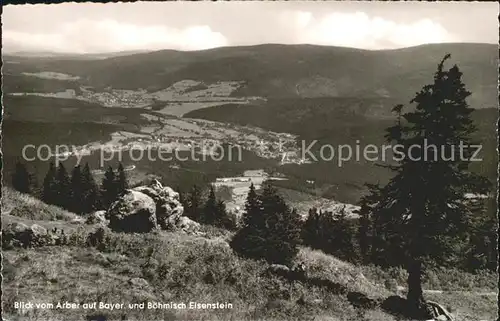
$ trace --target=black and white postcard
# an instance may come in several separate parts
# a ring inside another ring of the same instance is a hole
[[[2,320],[85,321],[137,320],[228,321],[407,321],[413,320],[490,321],[498,318],[497,230],[498,156],[497,148],[498,94],[498,4],[478,2],[248,1],[129,2],[4,5],[2,25],[2,309]]]

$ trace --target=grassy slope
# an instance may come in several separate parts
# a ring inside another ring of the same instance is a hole
[[[345,296],[329,293],[323,289],[296,284],[292,286],[275,277],[261,276],[268,264],[239,258],[223,242],[230,236],[226,231],[208,229],[210,238],[167,232],[154,233],[145,235],[129,235],[110,233],[110,238],[119,242],[110,244],[100,252],[94,248],[59,246],[30,249],[5,250],[3,256],[4,292],[4,317],[10,321],[17,313],[13,308],[14,301],[49,302],[65,301],[82,302],[104,301],[124,303],[150,301],[173,302],[187,301],[210,302],[216,301],[231,302],[235,307],[231,310],[210,311],[178,310],[121,310],[116,311],[68,310],[36,310],[25,313],[23,320],[79,320],[86,316],[103,314],[115,320],[125,315],[128,320],[151,320],[155,319],[174,320],[307,320],[345,320],[388,321],[396,319],[379,310],[360,312],[350,305]],[[404,283],[404,278],[373,267],[357,267],[317,251],[302,248],[296,261],[304,261],[311,276],[323,277],[347,286],[351,291],[360,291],[374,298],[384,298],[392,293],[381,286],[388,277]],[[458,308],[458,321],[492,319],[494,315],[495,297],[450,292],[443,294],[433,294],[432,298]],[[4,189],[4,203],[19,206],[29,204],[35,209],[45,209],[50,208],[33,199]],[[45,214],[36,217],[38,224],[51,228],[54,224],[73,230],[75,225],[62,221],[44,221],[39,219],[49,218]],[[485,291],[493,291],[496,285],[493,274],[480,278]],[[148,285],[128,285],[130,280],[137,277],[147,279]],[[4,215],[2,210],[3,221],[21,220],[30,224],[30,219]],[[279,299],[276,294],[285,291],[291,295],[291,299]],[[310,303],[303,305],[294,302],[302,296]],[[76,229],[83,236],[92,226]],[[472,276],[462,273],[458,279],[471,279]],[[470,290],[471,285],[466,285],[462,290]],[[321,299],[321,303],[311,303],[316,299]],[[459,289],[461,283],[454,280]],[[56,213],[61,211],[50,206]],[[30,213],[24,210],[17,213]],[[153,253],[150,259],[148,252]]]
[[[22,219],[46,221],[71,221],[79,217],[78,215],[64,210],[58,207],[52,205],[48,205],[29,195],[20,193],[10,188],[4,187],[2,189],[2,203],[1,205],[2,215],[8,215]]]

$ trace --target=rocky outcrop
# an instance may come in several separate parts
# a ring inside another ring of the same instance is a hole
[[[151,231],[158,228],[156,216],[156,204],[152,198],[145,194],[134,190],[127,190],[119,199],[112,204],[106,213],[106,217],[109,221],[109,226],[112,230],[120,232],[135,232],[142,233]]]
[[[54,239],[51,234],[47,233],[47,229],[37,224],[35,224],[28,226],[25,224],[17,222],[9,224],[3,228],[2,235],[2,245],[4,248],[17,247],[30,248],[39,246],[50,245],[54,243]]]
[[[26,224],[22,223],[14,222],[15,223],[8,224],[6,228],[5,229],[4,233],[10,232],[13,233],[20,233],[25,231],[29,229],[29,228]]]
[[[393,315],[408,318],[414,319],[416,317],[410,314],[411,309],[408,307],[408,303],[406,299],[399,296],[390,296],[381,303],[380,307],[385,311]],[[441,321],[453,321],[454,319],[453,315],[449,312],[442,306],[438,303],[431,301],[426,301],[425,305],[426,311],[424,311],[428,320]]]
[[[97,224],[105,226],[106,226],[110,223],[109,222],[106,218],[106,211],[102,210],[101,210],[89,214],[85,222],[87,224],[92,224],[90,225]]]
[[[86,221],[86,219],[81,217],[76,217],[72,219],[69,222],[72,224],[77,225],[84,224]],[[105,212],[104,210],[103,212]]]
[[[194,221],[189,218],[185,216],[179,216],[175,222],[174,223],[175,228],[179,229],[187,233],[197,233],[199,230],[201,226],[198,222]]]
[[[149,285],[148,281],[142,278],[141,278],[135,277],[137,278],[132,278],[128,280],[128,284],[131,286],[141,288],[145,288],[149,287]]]
[[[37,224],[33,224],[30,228],[35,238],[37,237],[41,237],[47,235],[47,229]]]
[[[278,275],[280,276],[287,277],[291,271],[289,267],[281,264],[271,264],[268,268],[266,273]]]
[[[366,295],[364,293],[358,292],[348,292],[347,297],[348,301],[355,307],[359,309],[373,309],[378,306],[379,302],[376,300],[370,298]]]
[[[453,321],[454,319],[450,312],[447,311],[443,306],[436,302],[431,301],[427,301],[426,304],[429,311],[431,315],[435,320],[440,321]]]
[[[266,273],[273,274],[283,277],[284,277],[290,280],[302,280],[302,281],[306,279],[306,268],[304,263],[300,262],[301,263],[297,264],[292,268],[291,269],[287,266],[279,264],[271,264],[268,268]]]
[[[176,192],[171,188],[167,186],[163,186],[160,182],[155,179],[149,186],[142,186],[134,188],[133,190],[146,194],[153,199],[156,205],[156,213],[157,221],[161,228],[166,229],[170,229],[174,228],[185,210],[179,200],[179,193]]]
[[[166,230],[177,230],[195,234],[200,230],[200,224],[184,216],[183,217],[184,209],[179,199],[179,194],[171,188],[167,186],[163,186],[156,178],[149,186],[140,186],[129,190],[110,206],[105,216],[109,221],[109,227],[114,231],[137,232],[148,232],[159,227]],[[98,220],[100,215],[96,212],[93,219]]]

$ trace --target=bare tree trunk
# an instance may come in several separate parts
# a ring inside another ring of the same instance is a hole
[[[423,296],[422,283],[422,262],[419,260],[413,260],[408,267],[408,289],[407,300],[409,312],[414,318],[421,319],[429,319],[430,316],[426,308],[426,302]]]

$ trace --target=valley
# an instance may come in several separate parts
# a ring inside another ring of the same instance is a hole
[[[115,107],[122,108],[141,108],[154,110],[167,115],[183,116],[183,114],[193,110],[226,104],[247,104],[253,101],[265,101],[265,99],[258,97],[229,97],[233,92],[242,86],[241,82],[235,81],[225,81],[207,85],[201,82],[192,80],[181,80],[169,87],[155,92],[148,92],[143,89],[134,90],[114,89],[109,87],[102,91],[97,91],[90,87],[82,86],[77,89],[67,89],[63,91],[53,93],[47,92],[19,92],[9,93],[9,95],[16,96],[34,96],[56,98],[74,99],[97,104],[111,108]],[[22,75],[29,76],[37,75],[37,77],[44,79],[73,80],[79,79],[81,77],[62,74],[48,71],[39,74],[22,73]]]
[[[229,175],[242,175],[247,170],[266,168],[268,173],[279,172],[289,180],[275,183],[283,188],[305,193],[321,202],[323,198],[355,205],[364,192],[364,184],[387,180],[392,174],[372,162],[361,161],[351,162],[340,168],[327,162],[312,163],[301,157],[299,141],[317,141],[335,145],[352,144],[359,140],[364,144],[382,144],[384,129],[394,123],[391,107],[410,98],[401,88],[416,88],[419,83],[425,83],[426,70],[432,70],[437,57],[447,50],[454,50],[454,60],[462,65],[472,92],[471,104],[477,108],[478,136],[484,145],[485,161],[474,165],[477,171],[495,180],[497,159],[494,151],[495,137],[494,122],[496,111],[486,107],[496,105],[496,97],[489,94],[491,76],[485,65],[494,63],[495,47],[485,45],[443,44],[421,46],[413,48],[375,52],[333,47],[289,46],[286,56],[278,58],[284,47],[278,45],[226,48],[194,52],[184,55],[175,51],[162,51],[87,60],[56,57],[33,57],[7,56],[4,70],[5,80],[4,91],[6,134],[12,137],[24,127],[41,126],[47,122],[63,123],[88,132],[88,139],[81,135],[77,140],[71,129],[64,135],[47,135],[44,142],[34,136],[16,137],[12,142],[6,141],[6,169],[12,168],[11,160],[20,156],[20,147],[28,143],[63,144],[75,145],[73,150],[58,157],[95,159],[103,151],[110,153],[129,153],[132,149],[180,151],[198,150],[195,154],[214,155],[214,149],[223,146],[236,146],[256,156],[245,157],[242,164],[219,164],[215,173],[201,162],[190,162],[189,168],[214,178]],[[137,167],[135,171],[142,177],[158,166],[144,161],[135,162],[125,155],[125,161]],[[426,53],[425,58],[414,65],[403,63],[416,52]],[[371,77],[366,78],[356,64],[369,65]],[[103,135],[94,135],[83,128],[101,126]],[[472,65],[486,71],[478,78]],[[103,163],[91,162],[95,170],[99,170]],[[325,55],[331,57],[331,63],[326,63]],[[468,54],[474,50],[478,51],[475,57]],[[10,122],[21,128],[14,130]],[[403,81],[394,82],[395,77]]]

